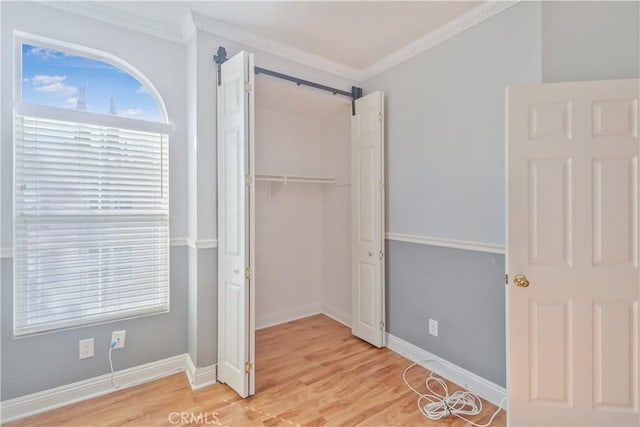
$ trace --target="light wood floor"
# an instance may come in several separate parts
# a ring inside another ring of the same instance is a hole
[[[180,373],[159,380],[7,424],[13,426],[163,426],[180,425],[179,416],[171,412],[202,414],[201,420],[211,424],[233,427],[240,426],[402,426],[443,425],[462,426],[466,424],[453,416],[435,423],[426,419],[418,411],[415,395],[407,389],[402,380],[402,372],[411,362],[385,348],[377,349],[351,336],[350,329],[322,315],[317,315],[258,331],[256,338],[256,395],[244,400],[240,399],[226,385],[218,384],[192,392],[184,374]],[[415,388],[423,389],[426,370],[417,366],[410,375],[410,381]],[[485,406],[482,414],[473,418],[476,423],[485,424],[496,409],[494,405],[484,402]],[[505,426],[505,414],[503,410],[495,419],[493,426]],[[451,392],[460,388],[449,383]]]

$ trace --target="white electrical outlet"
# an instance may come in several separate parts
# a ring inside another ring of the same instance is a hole
[[[94,355],[94,338],[89,338],[91,339],[87,339],[79,341],[79,359],[83,359],[93,357]]]
[[[126,331],[127,330],[122,330],[120,331],[116,331],[112,332],[112,336],[111,343],[116,342],[116,345],[112,348],[117,349],[121,349],[125,347]]]
[[[429,321],[429,334],[436,337],[438,336],[438,321],[430,318]]]

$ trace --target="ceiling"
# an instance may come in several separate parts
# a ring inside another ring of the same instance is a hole
[[[331,2],[289,1],[230,2],[212,1],[103,1],[98,3],[105,9],[110,8],[126,13],[130,18],[140,17],[176,31],[180,30],[190,10],[254,35],[315,55],[329,61],[361,71],[484,3],[477,1],[393,1],[371,2],[336,1]]]

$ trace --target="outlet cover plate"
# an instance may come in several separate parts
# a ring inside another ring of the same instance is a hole
[[[429,334],[435,337],[438,337],[438,321],[430,318],[429,321]]]
[[[94,356],[94,338],[89,338],[91,339],[87,339],[79,341],[79,359],[84,359],[89,358]]]
[[[126,334],[126,330],[122,330],[118,331],[113,331],[112,333],[112,337],[111,342],[116,341],[117,345],[113,348],[116,349],[121,349],[125,347]]]

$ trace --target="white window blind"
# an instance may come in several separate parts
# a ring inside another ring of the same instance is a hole
[[[40,107],[36,108],[17,108],[15,118],[15,155],[14,318],[14,335],[22,335],[167,311],[169,307],[169,216],[168,193],[168,136],[164,125],[77,111]]]

